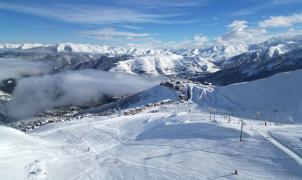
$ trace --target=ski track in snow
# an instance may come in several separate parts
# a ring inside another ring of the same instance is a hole
[[[14,140],[1,140],[0,149],[0,169],[5,165],[16,167],[12,163],[20,164],[23,168],[7,174],[13,176],[19,174],[15,179],[24,179],[18,177],[25,177],[25,179],[66,179],[70,180],[79,179],[256,179],[298,179],[302,174],[288,173],[286,167],[280,166],[283,162],[271,163],[270,156],[282,159],[288,163],[295,162],[292,152],[271,138],[267,138],[268,134],[257,122],[246,120],[246,125],[244,129],[246,142],[239,142],[239,132],[240,126],[239,119],[232,117],[232,122],[227,124],[227,120],[218,114],[215,122],[208,119],[208,114],[201,112],[187,113],[183,111],[179,113],[174,112],[175,108],[187,108],[186,105],[171,105],[170,110],[165,109],[155,113],[144,113],[131,116],[109,117],[107,119],[94,116],[85,118],[81,120],[55,124],[35,130],[27,135],[22,135],[24,145],[14,144],[10,145]],[[274,147],[282,150],[287,154],[271,151]],[[268,146],[264,142],[268,140],[276,146]],[[18,157],[9,153],[14,148]],[[233,175],[234,169],[239,170],[239,175]],[[144,139],[138,139],[140,134],[145,134]],[[37,143],[32,147],[27,141]],[[19,135],[13,134],[18,142]],[[23,170],[25,175],[21,176]],[[4,174],[0,170],[0,175]],[[289,154],[290,158],[285,157]]]
[[[266,139],[276,146],[277,147],[283,151],[296,161],[301,167],[302,165],[302,160],[300,156],[299,156],[294,152],[285,146],[281,143],[275,138],[273,137],[269,131],[261,130],[258,129],[257,131]]]

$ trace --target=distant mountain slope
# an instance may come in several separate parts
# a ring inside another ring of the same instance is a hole
[[[159,51],[162,53],[154,53],[157,51],[147,51],[143,54],[131,53],[118,53],[114,55],[112,54],[85,53],[63,52],[57,52],[33,49],[29,50],[11,49],[2,49],[0,52],[0,58],[17,58],[21,60],[43,62],[52,65],[54,71],[88,69],[97,69],[106,71],[123,72],[134,74],[161,75],[165,75],[194,76],[198,74],[211,73],[219,70],[219,68],[214,64],[199,57],[185,57],[164,51]]]
[[[256,118],[256,112],[260,112],[262,117],[270,120],[274,120],[286,122],[297,121],[301,123],[302,111],[302,86],[300,82],[302,81],[302,70],[298,70],[290,72],[278,74],[271,77],[250,82],[234,84],[226,86],[218,86],[211,89],[201,88],[197,86],[193,86],[192,91],[193,92],[192,101],[197,103],[206,109],[209,108],[214,108],[225,111],[228,111],[237,115],[247,116],[250,118]]]
[[[226,85],[245,81],[249,81],[268,77],[277,73],[301,69],[302,37],[297,36],[293,38],[275,38],[256,44],[231,44],[215,45],[198,49],[171,49],[161,50],[127,47],[117,47],[70,43],[48,44],[0,44],[0,58],[17,58],[23,60],[44,62],[52,65],[53,69],[53,73],[68,70],[95,69],[107,71],[120,72],[124,72],[134,74],[142,74],[154,76],[160,75],[167,76],[177,76],[183,78],[187,78],[202,82],[210,82],[219,85]]]
[[[120,110],[139,107],[143,107],[148,104],[151,103],[151,104],[158,103],[161,101],[168,100],[176,101],[179,100],[179,93],[176,91],[165,86],[161,85],[156,85],[156,86],[138,93],[133,94],[123,98],[115,102],[97,107],[93,107],[86,110],[81,111],[81,113],[100,113],[108,111],[116,110],[120,109]]]
[[[23,44],[0,44],[0,49],[10,49],[31,50],[40,50],[56,52],[80,53],[85,53],[104,54],[108,54],[116,56],[117,55],[132,55],[139,56],[143,55],[160,54],[169,54],[169,52],[168,51],[160,50],[148,49],[129,47],[130,48],[125,47],[111,46],[101,45],[103,46],[97,45],[83,44],[69,43],[47,44],[41,44],[37,43],[29,44],[31,43],[27,43]]]
[[[123,72],[139,74],[160,75],[160,74],[167,75],[191,76],[202,73],[210,73],[218,71],[219,69],[217,66],[210,62],[200,58],[196,57],[183,57],[179,55],[172,54],[170,55],[161,55],[147,56],[135,57],[125,61],[121,61],[117,63],[115,67],[109,70],[112,71]]]
[[[187,57],[198,57],[216,64],[220,64],[222,62],[226,61],[230,58],[235,56],[249,51],[250,49],[248,45],[242,44],[238,44],[234,45],[216,45],[211,47],[207,47],[202,49],[188,49],[174,50],[171,51],[177,54]]]
[[[205,77],[196,78],[197,80],[205,82],[210,82],[217,85],[226,85],[239,82],[250,81],[265,78],[273,75],[278,73],[291,71],[295,70],[302,69],[302,48],[298,48],[289,52],[282,52],[276,51],[272,56],[271,49],[267,49],[266,51],[262,52],[256,51],[242,54],[229,60],[240,63],[241,64],[230,68],[224,69],[209,75]]]

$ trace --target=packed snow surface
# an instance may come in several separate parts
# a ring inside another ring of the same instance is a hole
[[[209,114],[196,110],[192,104],[176,104],[165,106],[132,116],[112,116],[108,117],[94,116],[86,116],[81,119],[53,124],[42,127],[25,134],[7,127],[0,127],[0,176],[9,179],[147,179],[286,179],[301,179],[302,173],[302,167],[298,159],[292,158],[296,154],[281,144],[276,145],[269,140],[269,132],[275,129],[287,129],[287,125],[278,126],[273,124],[265,126],[257,121],[246,120],[243,135],[244,141],[239,142],[240,126],[239,119],[232,117],[230,122],[223,116],[216,116],[215,121],[209,121]],[[236,168],[238,175],[234,174]]]

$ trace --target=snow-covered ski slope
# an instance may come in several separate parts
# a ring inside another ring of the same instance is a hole
[[[94,116],[87,116],[77,120],[52,124],[36,129],[28,134],[24,134],[16,130],[5,127],[0,127],[0,176],[6,179],[104,179],[240,179],[302,179],[302,168],[299,162],[270,141],[265,137],[269,131],[274,132],[280,129],[286,131],[288,125],[280,126],[268,123],[266,127],[258,121],[246,120],[243,135],[243,142],[239,142],[240,126],[240,120],[232,117],[229,124],[227,118],[217,115],[215,121],[209,121],[209,114],[196,110],[192,104],[173,104],[159,107],[133,116],[112,116],[108,117]],[[233,174],[236,168],[238,175]],[[296,124],[295,128],[302,128]]]
[[[256,112],[259,112],[258,119],[267,119],[280,122],[289,123],[293,123],[302,122],[302,87],[300,82],[302,81],[302,70],[293,71],[285,73],[281,73],[268,78],[225,86],[218,86],[211,89],[192,85],[192,101],[205,108],[215,108],[219,110],[226,111],[239,115],[255,119],[257,118]]]

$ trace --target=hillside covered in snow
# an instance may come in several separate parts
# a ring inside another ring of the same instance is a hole
[[[208,113],[197,111],[188,111],[185,104],[181,106],[171,104],[154,108],[136,115],[124,116],[85,116],[79,119],[51,124],[41,127],[26,134],[11,128],[0,126],[0,169],[0,175],[12,179],[142,179],[220,179],[290,179],[297,180],[301,178],[302,159],[291,149],[298,148],[281,143],[288,138],[293,138],[292,142],[301,135],[286,134],[291,130],[291,134],[300,131],[293,131],[293,127],[299,130],[302,126],[274,125],[265,126],[257,121],[245,120],[243,136],[243,141],[239,141],[240,127],[241,121],[233,116],[229,122],[224,116],[217,115],[215,121],[210,121]],[[270,133],[275,133],[276,140],[271,138]]]
[[[192,86],[192,101],[200,105],[205,108],[214,108],[223,111],[232,113],[235,115],[256,119],[258,115],[260,119],[267,119],[279,122],[290,123],[296,122],[297,123],[301,123],[302,111],[302,88],[299,82],[302,80],[302,70],[296,70],[296,71],[278,74],[268,78],[243,83],[239,83],[226,86],[218,86],[210,88]]]
[[[301,139],[302,95],[300,58],[301,48],[298,42],[274,40],[251,46],[224,46],[190,50],[153,50],[71,44],[45,45],[38,44],[10,45],[1,45],[0,56],[0,121],[0,176],[12,179],[235,179],[301,179],[302,175]],[[217,83],[224,82],[223,86],[214,85],[209,82]]]
[[[302,0],[112,0],[0,0],[0,180],[302,180]]]
[[[54,72],[65,70],[94,69],[117,72],[123,72],[135,74],[174,76],[193,79],[202,82],[210,82],[221,85],[253,80],[270,76],[280,72],[292,71],[301,68],[302,37],[296,37],[294,38],[277,38],[268,40],[261,43],[248,45],[242,44],[235,44],[215,45],[199,49],[168,49],[164,50],[156,49],[148,49],[129,47],[122,47],[104,46],[84,44],[62,43],[52,45],[48,44],[0,44],[0,58],[16,58],[28,61],[43,62],[51,65]]]

